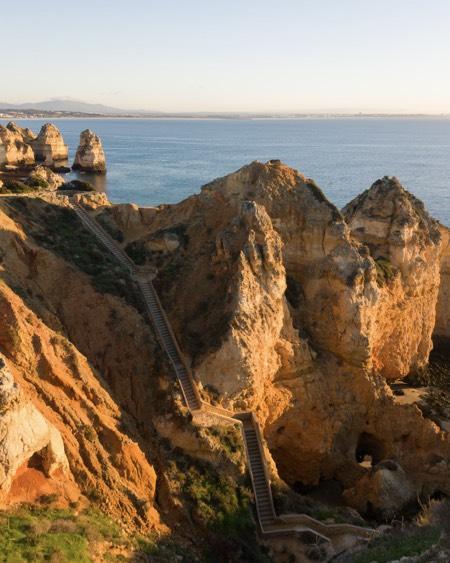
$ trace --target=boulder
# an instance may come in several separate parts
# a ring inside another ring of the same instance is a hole
[[[80,141],[72,168],[74,170],[78,170],[84,172],[88,172],[102,174],[106,174],[106,163],[105,156],[100,138],[95,133],[88,129],[81,132],[80,137]]]
[[[392,460],[384,460],[378,464],[370,471],[359,480],[355,487],[344,492],[344,497],[348,503],[362,513],[374,511],[384,518],[387,519],[393,518],[397,513],[409,503],[417,499],[417,492],[414,486],[400,465]]]
[[[64,141],[61,133],[57,127],[47,122],[41,129],[37,137],[31,144],[35,154],[36,161],[42,162],[48,165],[52,166],[55,162],[67,160],[68,158],[68,148]]]

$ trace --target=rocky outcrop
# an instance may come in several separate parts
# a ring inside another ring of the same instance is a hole
[[[36,139],[36,135],[31,129],[27,128],[23,128],[19,126],[13,122],[9,122],[5,127],[16,135],[21,137],[23,142],[28,144]]]
[[[65,454],[63,441],[60,433],[37,409],[29,399],[27,400],[19,387],[15,382],[3,359],[0,356],[0,502],[4,501],[10,491],[14,479],[19,469],[34,457],[34,466],[39,465],[47,478],[51,478],[58,474],[59,480],[71,479],[68,462]]]
[[[41,162],[49,166],[51,166],[58,162],[68,160],[68,148],[64,141],[61,133],[57,127],[50,123],[43,125],[36,139],[30,142],[35,154],[36,161]]]
[[[146,232],[134,241],[149,250],[145,259],[159,268],[155,281],[184,349],[191,356],[197,377],[214,397],[236,410],[252,408],[257,412],[280,475],[289,482],[313,486],[322,480],[335,479],[350,492],[363,479],[367,482],[371,469],[359,464],[360,451],[372,457],[374,465],[388,458],[396,459],[416,491],[450,490],[450,482],[442,465],[436,466],[434,459],[445,459],[450,450],[450,440],[414,406],[398,406],[385,380],[404,375],[427,364],[439,285],[439,257],[442,246],[435,222],[427,216],[421,204],[392,179],[377,182],[362,198],[347,206],[343,215],[328,201],[314,182],[276,160],[265,164],[254,163],[203,187],[202,192],[176,205],[158,207],[148,227],[119,221],[126,241],[142,229]],[[149,249],[149,242],[167,232],[176,233],[180,244],[170,251]],[[119,224],[113,209],[108,215]],[[386,490],[377,484],[372,490]]]
[[[345,494],[346,501],[353,507],[365,515],[369,510],[372,514],[376,513],[385,520],[392,519],[404,508],[409,504],[417,500],[418,492],[415,487],[399,464],[392,460],[385,460],[377,465],[360,479],[355,488],[347,490]]]
[[[100,138],[95,133],[88,129],[81,132],[80,137],[80,142],[76,152],[74,163],[71,169],[86,172],[104,174],[106,173],[106,161],[105,156]]]
[[[16,126],[12,127],[13,124],[9,124],[7,128],[0,125],[0,167],[9,166],[20,167],[33,165],[35,161],[35,156],[31,146],[25,142],[21,129]]]
[[[267,400],[266,387],[292,355],[292,345],[283,332],[284,326],[290,322],[290,315],[284,300],[286,280],[282,257],[282,242],[263,206],[245,200],[241,205],[238,216],[216,236],[216,252],[212,259],[212,270],[217,277],[227,276],[229,300],[226,310],[228,328],[217,350],[212,351],[197,365],[196,372],[201,381],[217,390],[223,402],[238,396],[242,408],[244,396],[251,397],[251,404],[263,404]]]
[[[77,229],[70,230],[70,218],[55,200],[51,206],[38,199],[30,199],[6,208],[14,220],[4,213],[5,208],[0,201],[0,242],[1,254],[0,279],[0,349],[27,401],[31,400],[45,419],[59,431],[72,475],[80,492],[105,509],[110,515],[128,526],[145,530],[160,528],[159,516],[154,506],[156,490],[156,473],[149,459],[148,445],[137,429],[137,421],[141,415],[149,428],[149,415],[153,408],[148,376],[149,369],[157,380],[158,369],[154,366],[154,347],[149,329],[136,310],[117,297],[97,292],[86,275],[55,253],[35,243],[30,227],[37,227],[36,238],[45,234],[46,245],[54,237],[61,242],[63,224],[69,225],[72,241],[82,254],[88,250],[77,239]],[[16,479],[24,480],[20,468],[11,484],[14,491]],[[97,267],[103,256],[100,250],[96,257]]]
[[[396,379],[418,370],[427,364],[432,345],[432,337],[436,316],[436,307],[440,282],[440,267],[441,237],[437,222],[428,215],[422,203],[404,189],[396,178],[384,178],[374,183],[371,188],[356,198],[344,208],[343,213],[354,237],[368,248],[375,263],[379,288],[377,302],[366,311],[369,318],[369,342],[373,367],[389,379]]]
[[[441,225],[440,228],[443,244],[442,245],[442,250],[440,270],[440,276],[441,280],[440,284],[439,295],[436,314],[436,322],[434,330],[434,334],[437,338],[450,339],[450,230],[447,228]]]
[[[45,182],[46,188],[52,190],[56,190],[65,183],[64,178],[60,175],[54,172],[46,166],[38,165],[33,171],[30,175],[31,181],[36,180]]]

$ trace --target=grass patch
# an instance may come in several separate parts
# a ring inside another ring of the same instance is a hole
[[[204,429],[208,432],[208,433],[218,439],[226,453],[231,456],[238,453],[243,451],[243,444],[240,431],[237,427],[233,426],[211,426]]]
[[[271,561],[258,543],[256,535],[256,528],[252,516],[250,503],[251,499],[251,492],[247,487],[240,485],[230,477],[221,475],[217,471],[211,464],[192,458],[176,448],[173,452],[172,458],[169,462],[168,475],[183,503],[190,511],[192,519],[198,530],[205,538],[204,560],[218,563],[227,561],[266,562]]]
[[[389,260],[383,257],[378,257],[380,258],[375,259],[375,264],[377,276],[377,282],[379,286],[385,285],[391,280],[395,277],[395,271],[392,265]]]
[[[392,533],[373,540],[367,549],[360,553],[354,555],[354,563],[369,563],[373,562],[380,563],[387,563],[393,560],[397,560],[405,556],[418,556],[439,542],[440,536],[440,529],[433,527],[417,527],[411,530],[398,530]]]
[[[115,522],[99,510],[91,508],[80,513],[76,513],[70,509],[61,510],[39,506],[24,506],[14,511],[0,513],[0,562],[14,563],[51,561],[81,563],[89,563],[93,561],[91,555],[95,548],[104,544],[108,551],[103,554],[104,560],[115,561],[124,560],[110,552],[113,547],[124,548],[139,560],[148,552],[141,549],[139,538],[126,536]]]
[[[39,190],[39,186],[30,185],[20,181],[12,180],[5,180],[3,185],[0,189],[0,193],[11,194],[22,194],[34,192]]]

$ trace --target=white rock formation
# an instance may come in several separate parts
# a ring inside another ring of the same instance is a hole
[[[0,357],[0,499],[5,496],[8,492],[17,470],[35,454],[39,453],[45,474],[50,477],[57,470],[68,471],[68,462],[65,454],[63,441],[59,432],[53,425],[49,423],[30,401],[25,398],[6,366],[4,360]]]

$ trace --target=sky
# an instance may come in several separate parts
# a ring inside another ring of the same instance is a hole
[[[0,102],[33,102],[53,98],[69,98],[110,105],[121,108],[161,111],[325,112],[450,113],[450,0],[442,0],[172,0],[78,0],[74,2],[24,0],[12,2],[1,1],[0,35],[3,48],[0,57]]]

